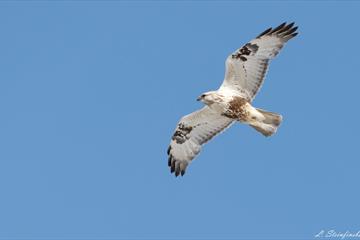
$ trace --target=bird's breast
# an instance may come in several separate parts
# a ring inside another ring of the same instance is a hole
[[[249,103],[245,98],[239,97],[234,97],[229,101],[227,102],[226,106],[223,110],[223,115],[232,119],[238,120],[240,121],[247,122],[250,114],[248,110],[251,105]]]

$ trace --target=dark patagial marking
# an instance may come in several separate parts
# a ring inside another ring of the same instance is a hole
[[[239,50],[242,55],[250,55],[251,51],[248,49],[247,44]]]
[[[180,123],[172,138],[172,140],[176,141],[176,143],[181,144],[185,142],[186,140],[190,138],[190,136],[189,135],[193,128],[192,126],[186,126],[185,124],[181,123]]]
[[[252,55],[256,53],[259,47],[255,44],[248,43],[245,45],[234,54],[232,56],[233,59],[240,59],[242,61],[247,61],[247,58],[244,56],[249,56],[251,53]]]
[[[247,43],[246,46],[251,49],[251,52],[256,53],[258,50],[259,46],[256,44]]]
[[[247,58],[243,56],[238,57],[243,61],[245,61],[243,62],[247,61]]]
[[[245,99],[241,97],[234,97],[229,103],[228,108],[223,114],[223,115],[232,119],[240,120],[241,121],[245,121],[248,119],[249,115],[245,108],[246,103],[248,103],[249,102]]]

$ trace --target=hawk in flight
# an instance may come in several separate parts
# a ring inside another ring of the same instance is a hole
[[[201,109],[181,118],[172,137],[170,145],[167,152],[168,156],[168,164],[172,173],[175,172],[175,176],[184,175],[188,165],[200,151],[203,144],[232,125],[236,121],[247,124],[265,136],[270,136],[276,132],[282,120],[282,115],[251,106],[252,101],[256,95],[263,83],[270,60],[274,58],[279,52],[286,42],[297,35],[297,27],[294,27],[294,23],[288,24],[284,23],[273,29],[269,28],[254,39],[244,45],[229,56],[226,60],[226,69],[224,81],[218,90],[206,92],[199,96],[197,100],[202,102],[206,105]]]

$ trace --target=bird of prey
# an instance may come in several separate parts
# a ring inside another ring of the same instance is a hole
[[[297,35],[297,27],[294,27],[294,22],[289,24],[285,22],[273,29],[269,28],[227,57],[226,62],[226,70],[224,80],[222,84],[218,90],[206,92],[199,96],[197,100],[202,102],[206,105],[201,109],[181,118],[176,128],[167,151],[168,156],[168,166],[170,167],[171,173],[175,172],[175,176],[184,175],[188,165],[200,151],[203,144],[232,125],[236,121],[249,125],[265,136],[270,136],[276,132],[282,120],[282,115],[257,108],[251,105],[253,100],[263,83],[270,60],[274,58],[279,52],[286,42]]]

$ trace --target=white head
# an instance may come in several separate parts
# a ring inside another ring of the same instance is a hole
[[[197,101],[200,101],[207,105],[210,105],[214,103],[215,102],[219,102],[219,96],[217,92],[215,91],[208,91],[210,92],[206,92],[201,95],[197,98]]]

